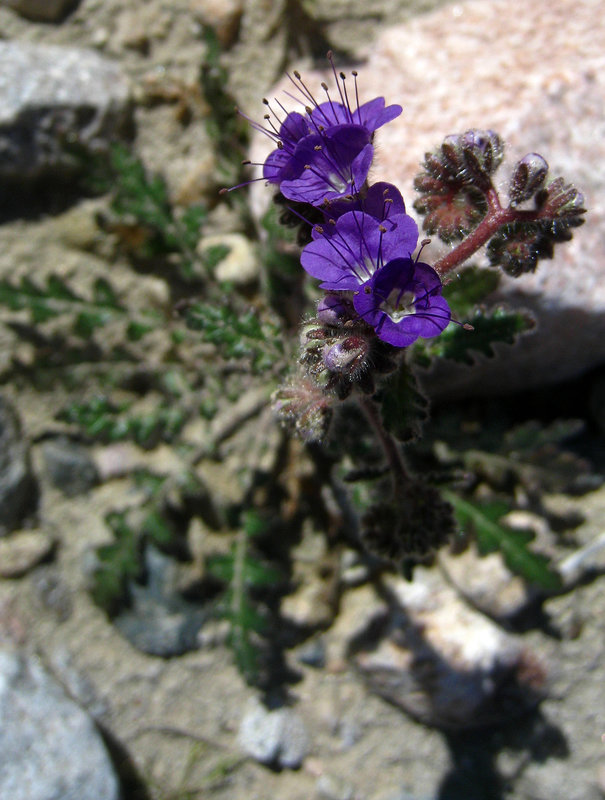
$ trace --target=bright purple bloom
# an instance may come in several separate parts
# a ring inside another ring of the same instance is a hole
[[[382,221],[362,211],[350,211],[337,218],[330,233],[326,235],[323,226],[316,227],[314,234],[316,238],[303,249],[301,256],[301,264],[310,275],[322,281],[321,288],[336,291],[358,290],[378,270],[393,259],[410,258],[417,244],[418,229],[414,220],[406,214],[395,214]]]
[[[354,305],[358,315],[374,328],[379,339],[397,347],[406,347],[421,337],[428,338],[441,334],[451,319],[451,312],[445,299],[441,296],[442,284],[439,276],[433,268],[426,264],[414,261],[410,258],[395,258],[377,270],[361,288],[354,298]]]
[[[328,201],[324,203],[321,209],[324,213],[326,218],[326,223],[319,234],[315,229],[311,232],[314,239],[326,235],[330,236],[334,229],[336,219],[349,211],[362,211],[380,221],[384,221],[391,217],[406,213],[404,200],[399,190],[393,185],[386,182],[378,182],[370,186],[364,195],[352,195],[339,199]]]
[[[265,114],[266,127],[252,123],[257,128],[273,139],[277,146],[269,155],[263,165],[263,176],[267,181],[277,184],[285,197],[294,201],[318,205],[334,199],[356,194],[363,188],[373,156],[372,138],[377,129],[400,114],[402,109],[397,105],[386,106],[382,96],[359,106],[357,83],[357,73],[353,71],[355,103],[351,103],[347,92],[345,75],[340,72],[340,82],[329,53],[329,58],[336,80],[340,101],[332,100],[327,85],[321,84],[328,101],[319,104],[296,70],[290,77],[305,106],[305,114],[295,112],[287,113],[280,102],[276,101],[280,110],[276,111],[267,100],[263,100],[270,113]]]
[[[272,152],[266,160],[263,171],[265,179],[278,184],[281,192],[288,199],[317,206],[332,199],[355,193],[360,190],[366,179],[373,157],[373,149],[368,132],[362,127],[355,125],[337,125],[325,130],[320,134],[310,134],[299,139],[290,151],[291,142],[284,142],[283,146]]]
[[[385,107],[385,99],[381,96],[362,105],[352,108],[348,102],[348,97],[342,96],[345,104],[329,100],[316,106],[311,113],[311,118],[315,125],[326,127],[338,124],[354,124],[364,126],[371,134],[380,127],[400,115],[402,111],[402,107],[396,104]]]

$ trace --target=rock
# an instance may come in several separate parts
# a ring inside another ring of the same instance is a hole
[[[328,774],[323,774],[318,779],[316,783],[316,792],[322,800],[354,800],[355,796],[355,791],[352,785],[346,780],[336,778]]]
[[[78,4],[79,0],[0,0],[0,5],[3,4],[13,8],[20,16],[34,21],[53,22],[57,22],[63,19]]]
[[[223,46],[228,46],[234,41],[239,21],[242,14],[244,4],[243,0],[190,0],[190,9],[195,18],[205,26],[213,28]]]
[[[214,274],[217,281],[232,283],[237,286],[249,284],[257,280],[260,274],[260,263],[251,242],[244,236],[238,233],[210,235],[202,238],[197,246],[198,253],[203,256],[212,258],[212,251],[217,251],[224,248],[225,252],[214,267]]]
[[[0,539],[0,577],[7,578],[15,578],[24,574],[48,557],[52,551],[54,544],[52,538],[42,531],[20,531]]]
[[[0,753],[0,795],[15,800],[48,800],[59,797],[63,800],[118,800],[120,793],[117,778],[100,736],[89,716],[65,694],[62,688],[47,674],[38,661],[27,657],[10,648],[0,648]]]
[[[44,461],[47,473],[52,484],[66,495],[71,497],[89,491],[98,481],[98,476],[94,462],[87,448],[63,436],[45,441],[42,447]]]
[[[437,571],[417,568],[411,583],[398,578],[389,582],[393,603],[382,627],[374,625],[368,640],[358,639],[353,651],[354,661],[368,681],[370,689],[427,725],[454,730],[472,728],[503,721],[525,712],[536,703],[545,675],[536,659],[524,650],[519,639],[505,632],[485,617],[468,607]]]
[[[6,183],[28,183],[40,179],[66,179],[79,169],[68,149],[75,144],[89,152],[126,133],[131,120],[130,86],[118,65],[89,50],[8,41],[0,43],[0,181]]]
[[[281,708],[270,711],[255,698],[249,703],[241,723],[238,735],[238,742],[242,750],[259,762],[283,768],[296,769],[300,767],[309,750],[308,736],[300,716],[290,708]]]
[[[388,180],[400,188],[412,213],[412,182],[424,153],[437,147],[446,135],[473,128],[491,128],[505,137],[509,166],[528,152],[540,152],[550,164],[553,176],[561,175],[584,193],[588,210],[585,225],[575,232],[573,242],[558,246],[554,260],[541,262],[535,274],[505,279],[493,302],[505,302],[516,308],[529,308],[538,319],[538,330],[514,348],[502,345],[499,358],[483,359],[474,368],[445,361],[425,380],[426,388],[437,398],[525,389],[573,377],[605,361],[603,318],[605,311],[605,279],[601,265],[605,259],[605,205],[601,188],[605,180],[605,118],[602,113],[602,99],[605,94],[605,74],[602,68],[602,31],[594,22],[594,3],[590,0],[540,0],[529,5],[521,0],[496,0],[487,4],[469,1],[452,4],[382,32],[367,51],[367,62],[359,67],[359,88],[362,102],[379,95],[404,107],[403,115],[377,131],[377,154],[371,176],[373,181]],[[306,84],[319,96],[321,79],[333,82],[327,72],[315,73],[300,66]],[[251,156],[253,161],[261,161],[272,145],[267,141],[259,142]],[[266,96],[283,98],[289,84],[286,78]],[[253,189],[256,198],[271,193],[261,183]],[[430,263],[431,249],[422,252]]]
[[[528,605],[535,596],[531,589],[520,577],[513,574],[504,563],[501,553],[492,553],[484,556],[480,555],[475,545],[471,544],[462,554],[452,554],[444,551],[439,554],[439,563],[458,592],[474,606],[495,620],[507,620],[519,613]]]
[[[178,565],[175,560],[164,554],[149,544],[145,553],[145,564],[148,583],[144,586],[132,583],[130,587],[132,598],[132,607],[120,613],[114,620],[114,624],[127,639],[138,649],[145,653],[166,658],[179,655],[199,647],[199,630],[209,615],[208,611],[184,600],[178,591]]]
[[[0,396],[0,536],[18,527],[21,522],[34,511],[37,505],[37,484],[32,472],[28,446],[22,434],[21,425],[17,412],[7,400]]]

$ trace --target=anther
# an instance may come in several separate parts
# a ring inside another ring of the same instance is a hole
[[[317,225],[314,228],[314,230],[318,233],[323,234],[324,232],[323,226]]]
[[[266,105],[269,105],[269,102],[267,98],[262,98],[262,103]]]
[[[325,91],[327,92],[328,90],[328,86],[326,82],[322,82],[321,84],[321,88]]]
[[[382,225],[379,225],[379,230],[381,233],[385,233],[387,230],[388,229],[384,226]]]
[[[315,145],[314,148],[315,151],[320,151],[322,150],[322,146],[318,144],[319,145]]]
[[[301,78],[301,76],[299,71],[295,70],[294,69],[293,74],[299,81]]]

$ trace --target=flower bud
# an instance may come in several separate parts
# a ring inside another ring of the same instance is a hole
[[[546,178],[548,172],[549,166],[545,159],[537,153],[529,153],[522,158],[517,164],[514,169],[510,180],[509,189],[509,195],[512,207],[519,204],[533,196],[542,186]]]
[[[367,358],[370,351],[371,344],[369,340],[365,337],[357,335],[351,335],[333,345],[324,351],[323,361],[327,369],[331,372],[335,372],[349,377],[353,379],[367,365]]]
[[[485,181],[494,173],[501,163],[504,153],[503,143],[499,135],[493,131],[471,129],[463,135],[461,144],[466,165],[473,178],[472,182],[479,186],[479,181]]]
[[[576,218],[585,213],[584,202],[584,196],[573,185],[565,184],[563,178],[559,177],[554,180],[537,194],[535,199],[536,207],[541,210],[544,216],[548,215],[555,219]],[[579,219],[576,223],[569,222],[570,226],[574,227],[582,223]]]

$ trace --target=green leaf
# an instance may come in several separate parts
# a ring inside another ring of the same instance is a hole
[[[419,390],[415,376],[407,364],[402,363],[398,370],[390,375],[381,387],[376,398],[381,407],[381,414],[383,423],[387,431],[401,441],[406,442],[416,439],[420,436],[423,422],[428,418],[428,403],[423,394]]]
[[[512,312],[502,308],[497,308],[490,311],[482,310],[476,312],[469,320],[474,330],[468,330],[460,326],[450,325],[437,339],[421,343],[415,356],[417,363],[427,366],[431,358],[445,358],[471,365],[475,360],[473,353],[479,353],[492,358],[495,354],[493,346],[497,341],[512,345],[519,336],[528,332],[535,326],[535,321],[529,312],[525,311]]]
[[[152,541],[160,547],[165,547],[171,544],[174,538],[174,530],[163,515],[156,510],[154,510],[147,515],[142,526],[142,531],[149,536]]]
[[[122,309],[116,293],[110,283],[105,278],[98,278],[93,285],[93,302],[98,305],[116,309]]]
[[[98,565],[93,574],[92,579],[91,594],[94,602],[111,616],[117,613],[119,606],[126,601],[128,582],[141,576],[141,563],[138,539],[135,533],[128,523],[125,513],[112,512],[106,516],[105,520],[114,535],[114,541],[109,544],[97,548],[96,553],[98,561]]]
[[[445,284],[443,288],[443,295],[448,302],[455,318],[463,319],[474,313],[476,304],[481,302],[496,289],[500,281],[500,273],[496,270],[474,267],[470,267],[463,270]]]
[[[561,588],[562,583],[559,575],[552,569],[546,556],[532,552],[528,546],[533,537],[533,532],[508,528],[500,524],[499,520],[508,509],[501,504],[479,505],[463,499],[451,491],[442,490],[443,497],[453,506],[459,525],[474,532],[480,553],[485,554],[499,550],[501,552],[508,567],[515,573],[520,575],[528,581],[548,591],[555,591]]]
[[[49,296],[58,299],[68,301],[76,301],[80,299],[65,283],[62,279],[55,275],[50,275],[47,280],[47,290]]]
[[[234,572],[234,560],[233,555],[212,554],[206,560],[206,567],[212,576],[227,584],[232,581]]]

